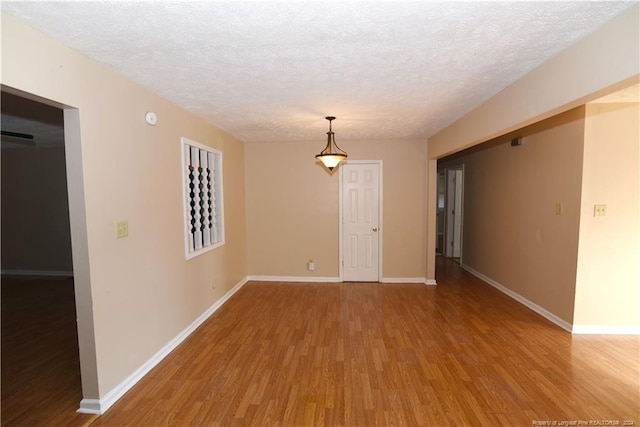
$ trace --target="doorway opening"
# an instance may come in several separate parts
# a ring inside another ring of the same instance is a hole
[[[438,171],[437,194],[437,220],[436,247],[437,253],[460,263],[462,256],[463,228],[464,199],[464,164],[447,167]]]
[[[9,424],[17,422],[31,425],[66,424],[73,419],[84,417],[76,412],[82,395],[72,253],[67,181],[63,110],[3,90],[1,101],[2,136],[1,147],[1,192],[2,216],[1,221],[2,243],[1,253],[2,333],[2,422]]]
[[[436,254],[440,256],[444,255],[445,237],[445,211],[446,189],[446,174],[444,170],[438,172],[437,191],[437,213],[436,211],[437,221],[436,228],[437,232],[436,243]]]

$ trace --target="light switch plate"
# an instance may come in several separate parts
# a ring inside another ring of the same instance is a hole
[[[556,203],[555,206],[555,214],[558,215],[562,215],[563,213],[563,204],[561,203]]]
[[[126,221],[120,221],[116,222],[116,238],[120,238],[127,237],[128,235],[128,222]]]

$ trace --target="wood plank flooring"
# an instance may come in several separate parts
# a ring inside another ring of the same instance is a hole
[[[86,426],[95,416],[76,414],[82,396],[81,389],[73,279],[21,278],[3,277],[1,287],[1,349],[2,353],[1,372],[1,422],[2,426]]]
[[[457,264],[439,258],[437,287],[411,284],[346,283],[334,284],[249,283],[104,415],[93,422],[92,426],[141,426],[328,425],[361,426],[386,425],[527,426],[546,421],[640,423],[639,350],[638,337],[572,336],[459,268]]]
[[[330,284],[248,283],[207,321],[91,426],[155,426],[314,425],[371,426],[375,425],[484,426],[529,426],[548,421],[617,425],[640,423],[639,336],[572,336],[459,268],[457,264],[438,256],[437,275],[438,285],[358,283]],[[73,392],[73,407],[61,404],[56,412],[73,418],[28,419],[38,407],[28,404],[18,410],[5,406],[5,376],[5,342],[5,296],[3,292],[3,338],[2,425],[83,425],[92,419],[75,413],[80,397]],[[11,355],[14,367],[30,363]],[[68,379],[61,375],[61,394]]]

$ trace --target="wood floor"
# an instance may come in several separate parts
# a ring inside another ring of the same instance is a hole
[[[332,425],[529,426],[544,422],[589,422],[593,425],[631,425],[640,423],[639,337],[629,336],[573,336],[460,269],[459,265],[438,257],[437,288],[416,284],[347,283],[333,284],[249,283],[103,415],[94,420],[91,426],[137,426]]]
[[[96,417],[76,413],[82,394],[81,390],[73,280],[69,278],[48,279],[42,278],[12,278],[3,276],[1,286],[2,303],[1,308],[1,422],[2,426],[84,426]]]

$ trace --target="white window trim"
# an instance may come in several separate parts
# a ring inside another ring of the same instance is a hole
[[[225,233],[223,183],[223,154],[221,151],[189,139],[182,136],[181,141],[181,174],[183,193],[184,240],[185,258],[188,260],[210,251],[225,244]],[[215,200],[214,215],[219,225],[217,236],[218,240],[213,243],[205,243],[201,246],[193,242],[193,235],[191,232],[191,214],[189,193],[189,179],[187,150],[191,150],[193,148],[206,152],[208,160],[213,162],[213,166],[212,177],[214,185],[211,192]]]

